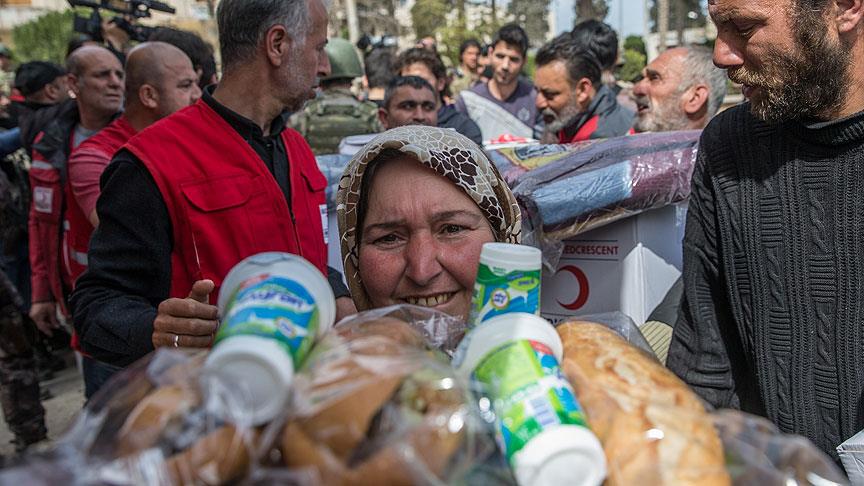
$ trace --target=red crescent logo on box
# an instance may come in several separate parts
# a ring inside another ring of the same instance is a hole
[[[569,265],[559,269],[556,275],[562,272],[567,272],[575,277],[579,285],[579,293],[576,299],[569,304],[558,301],[559,305],[568,310],[575,311],[581,308],[586,304],[589,297],[589,283],[587,277],[582,270],[574,266]]]

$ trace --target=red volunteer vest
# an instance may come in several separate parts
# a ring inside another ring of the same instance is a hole
[[[305,140],[295,130],[285,129],[281,135],[288,155],[291,198],[290,208],[273,176],[259,156],[239,134],[204,102],[200,101],[153,125],[131,139],[124,147],[140,159],[152,175],[163,197],[171,219],[173,233],[171,297],[187,297],[195,280],[210,279],[216,283],[216,291],[211,294],[211,302],[215,302],[221,282],[232,267],[246,257],[263,251],[282,251],[300,255],[311,262],[326,276],[327,249],[324,240],[321,208],[325,206],[326,180],[318,168],[314,156]]]
[[[72,191],[71,183],[67,180],[64,190],[67,207],[65,214],[62,250],[63,262],[67,277],[74,287],[76,281],[87,268],[87,255],[90,239],[94,229],[87,215],[82,211]],[[79,151],[97,151],[103,154],[106,160],[110,160],[116,152],[136,134],[136,130],[131,126],[125,116],[121,116],[95,135],[85,141],[73,151],[70,161],[74,162],[75,153]]]
[[[70,286],[60,263],[62,222],[64,210],[62,173],[58,161],[48,161],[39,150],[33,149],[32,160],[29,176],[32,194],[30,214],[28,220],[29,234],[28,238],[29,256],[33,275],[32,282],[32,302],[55,301],[65,316],[69,315],[65,300],[66,291]],[[45,133],[39,133],[33,142],[38,145]]]

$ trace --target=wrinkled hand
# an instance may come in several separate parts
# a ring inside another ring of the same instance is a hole
[[[57,316],[56,302],[50,301],[46,302],[37,302],[32,304],[29,313],[30,318],[33,320],[39,330],[44,334],[50,337],[53,337],[53,330],[61,328]]]
[[[154,329],[152,340],[154,347],[175,347],[175,342],[177,347],[206,348],[212,344],[218,325],[217,317],[218,311],[216,306],[208,304],[208,296],[215,288],[214,282],[210,280],[201,280],[195,282],[188,297],[184,299],[174,298],[167,299],[159,305],[157,316],[154,322]]]
[[[348,297],[341,297],[336,299],[336,317],[335,322],[339,322],[344,318],[355,314],[358,312],[354,303],[352,299]]]

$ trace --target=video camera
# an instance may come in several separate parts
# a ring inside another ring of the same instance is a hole
[[[146,42],[154,30],[154,28],[132,23],[129,19],[147,18],[151,16],[151,10],[173,14],[177,11],[168,4],[155,0],[67,0],[72,7],[87,7],[93,9],[90,17],[75,16],[73,25],[74,31],[88,35],[95,40],[100,42],[104,40],[102,34],[102,19],[99,13],[100,8],[106,10],[121,14],[110,20],[126,32],[133,41]]]
[[[363,52],[378,48],[395,48],[398,44],[398,40],[395,36],[391,35],[371,36],[365,33],[358,41],[356,45],[359,50]]]

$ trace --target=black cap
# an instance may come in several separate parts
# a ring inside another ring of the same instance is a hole
[[[46,85],[51,83],[58,77],[66,74],[65,70],[60,66],[53,63],[41,61],[32,61],[20,65],[16,71],[14,82],[14,87],[18,89],[23,96],[28,96],[39,91]]]

